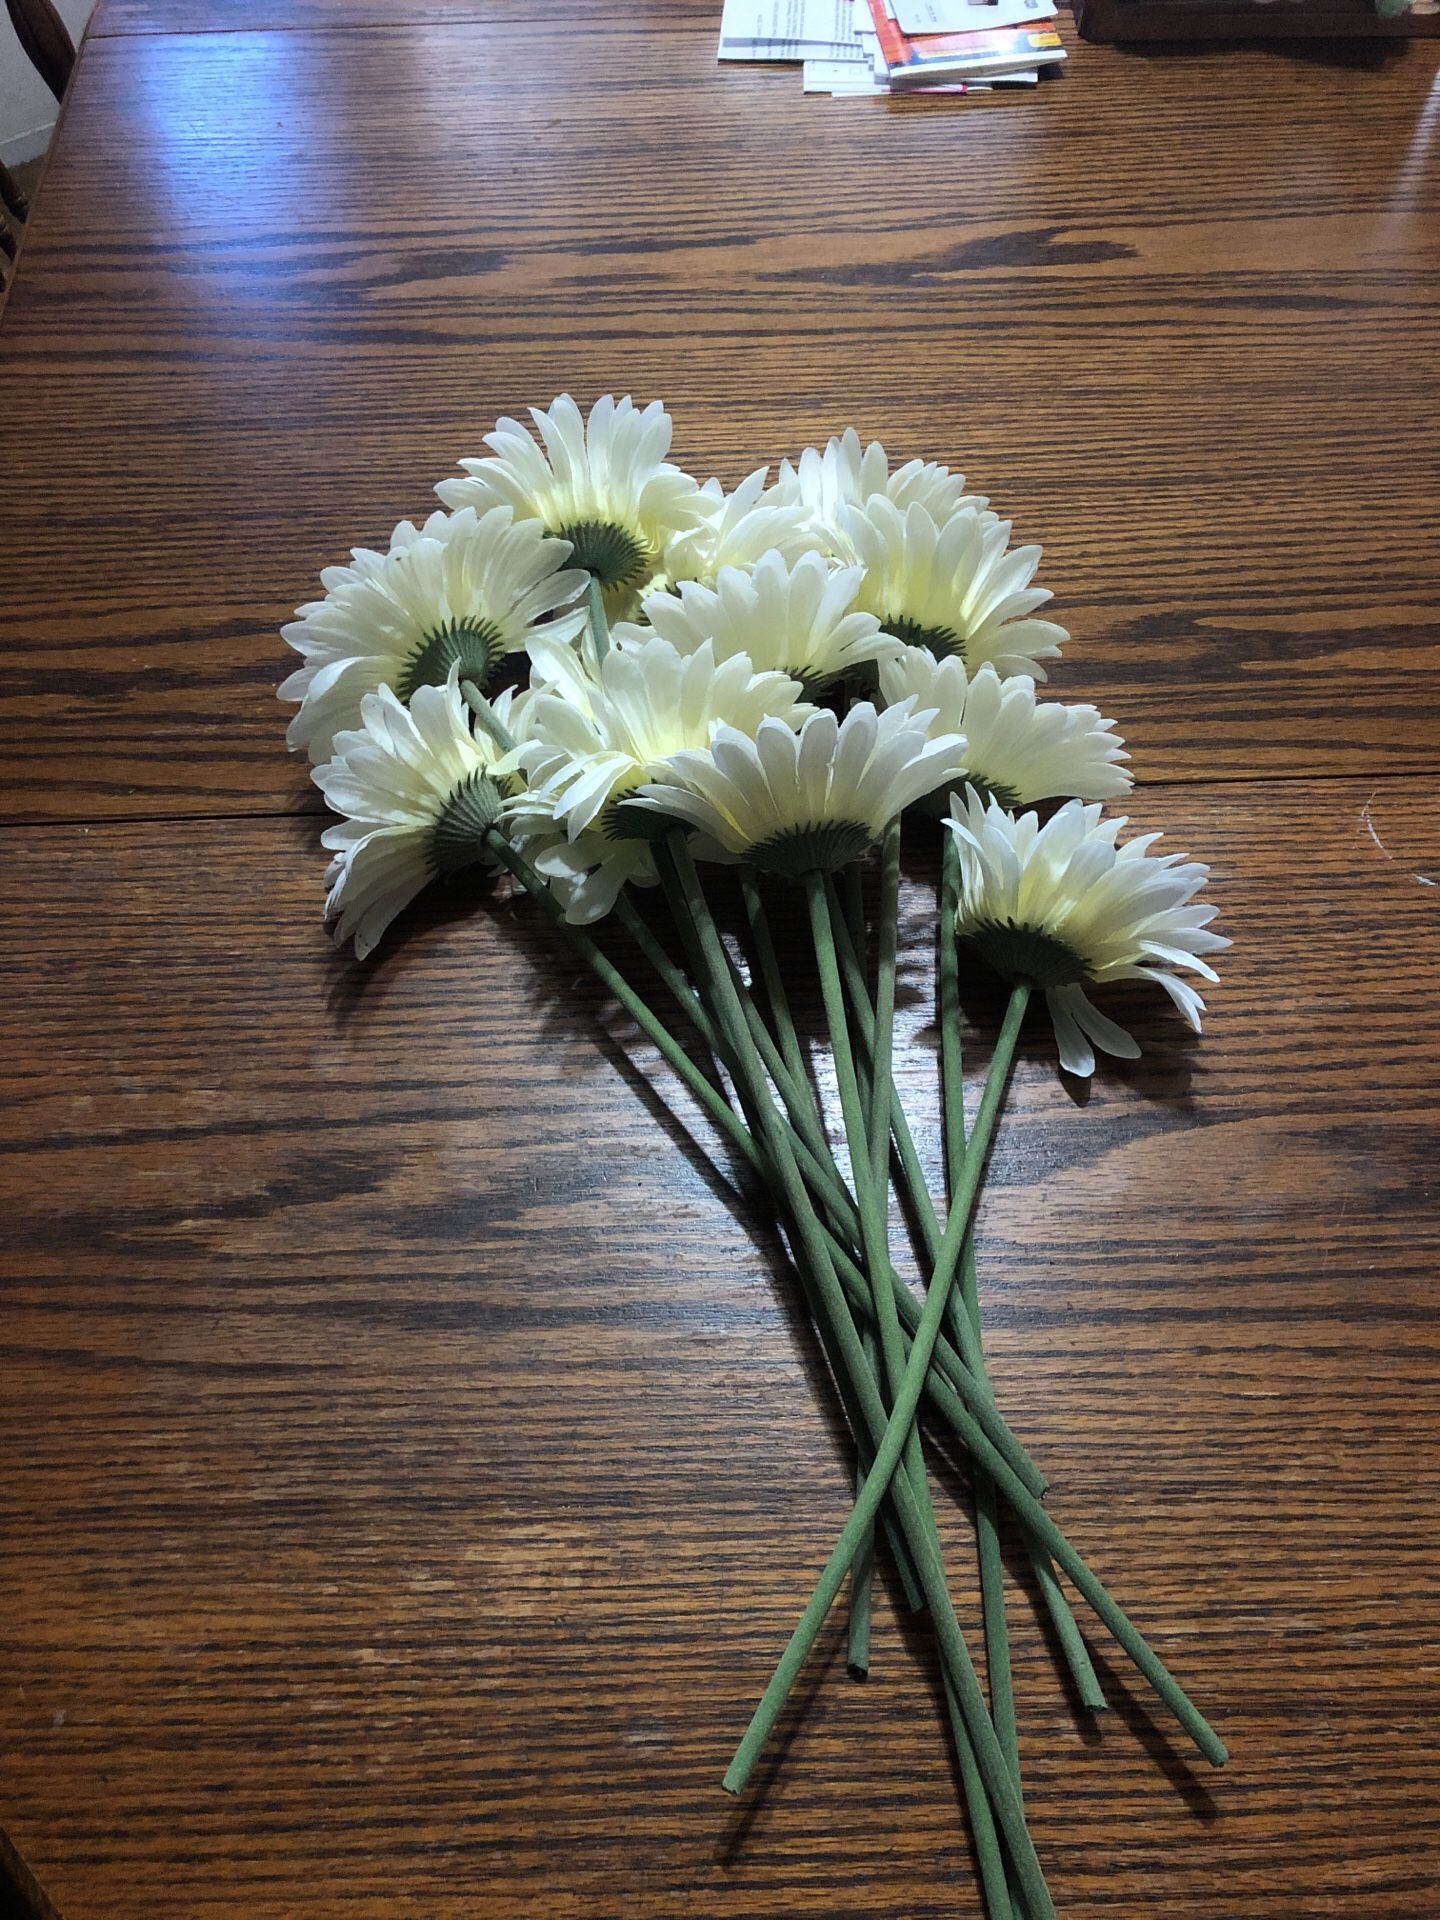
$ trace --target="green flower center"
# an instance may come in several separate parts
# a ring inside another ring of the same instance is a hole
[[[446,875],[456,872],[487,858],[486,836],[501,812],[501,794],[495,783],[483,772],[476,771],[456,788],[444,805],[432,830],[430,845],[431,862],[437,874]]]
[[[833,672],[819,672],[812,669],[792,666],[782,666],[781,670],[801,685],[803,700],[821,704],[829,695],[838,691],[841,676]]]
[[[812,872],[832,873],[864,855],[874,842],[869,828],[854,822],[828,822],[810,827],[788,829],[750,848],[746,858],[756,869],[800,880]]]
[[[967,770],[956,779],[946,784],[947,795],[951,788],[963,796],[966,785],[974,789],[983,806],[993,799],[1003,808],[1012,812],[1021,804],[1018,792],[1013,788],[998,782],[990,781],[975,772]]]
[[[482,691],[506,650],[502,634],[491,623],[477,619],[449,621],[426,636],[411,654],[397,678],[395,690],[398,698],[407,704],[422,685],[444,685],[454,664],[459,663],[461,681],[471,681]]]
[[[614,841],[634,841],[661,842],[681,823],[673,816],[632,802],[631,797],[643,780],[614,796],[602,815],[599,824],[606,837]]]
[[[654,560],[649,544],[633,531],[616,523],[597,521],[578,521],[552,529],[555,535],[570,542],[573,550],[571,564],[592,573],[604,589],[637,588],[648,581],[654,569]]]
[[[1066,942],[1043,930],[1010,922],[981,922],[964,930],[960,936],[1002,979],[1012,983],[1024,982],[1041,989],[1084,983],[1089,974],[1083,958]]]
[[[907,616],[895,615],[882,620],[882,630],[904,644],[928,650],[938,661],[953,656],[964,657],[964,642],[954,629],[938,625],[925,625]]]

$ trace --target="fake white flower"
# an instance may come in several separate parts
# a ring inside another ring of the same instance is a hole
[[[365,697],[387,684],[403,704],[422,686],[443,683],[456,663],[461,677],[483,688],[502,656],[524,650],[540,622],[584,590],[586,576],[565,566],[569,550],[563,541],[547,540],[536,523],[515,521],[509,507],[497,506],[479,515],[469,506],[451,516],[437,511],[419,528],[406,521],[395,527],[388,554],[356,549],[352,566],[325,570],[326,598],[301,607],[282,635],[305,661],[279,688],[280,698],[301,703],[288,729],[288,743],[318,761],[330,756],[337,731],[357,726]],[[561,614],[546,630],[560,639],[579,633],[583,614]]]
[[[531,409],[540,442],[517,420],[502,417],[485,440],[492,454],[459,462],[468,477],[443,480],[435,490],[452,507],[503,502],[572,546],[572,562],[598,579],[611,616],[627,609],[660,569],[666,548],[677,536],[704,525],[711,508],[694,479],[666,460],[672,437],[672,420],[658,400],[639,410],[630,398],[601,397],[585,419],[569,394],[560,395],[547,410]]]
[[[925,648],[938,658],[960,654],[972,674],[988,661],[1002,677],[1020,673],[1042,682],[1047,676],[1040,662],[1057,656],[1068,635],[1059,625],[1030,617],[1053,596],[1030,585],[1042,553],[1035,545],[1008,550],[1010,524],[968,506],[938,520],[921,504],[911,503],[902,510],[884,496],[872,496],[860,506],[840,506],[839,523],[865,573],[859,604],[876,615],[885,629],[900,642]]]
[[[444,686],[419,686],[407,708],[386,685],[363,698],[360,728],[336,734],[334,758],[311,773],[331,808],[345,817],[324,832],[321,843],[335,854],[327,873],[326,917],[333,921],[337,942],[353,939],[357,958],[367,957],[397,914],[434,878],[489,859],[483,837],[500,815],[501,793],[495,781],[500,750],[486,738],[474,736],[458,684],[459,668],[452,668]],[[502,723],[507,722],[512,699],[508,691],[494,704]]]
[[[840,532],[839,509],[846,505],[859,505],[875,494],[886,498],[900,510],[916,503],[937,519],[944,518],[963,506],[982,510],[987,504],[984,496],[966,494],[964,476],[938,463],[912,459],[891,472],[887,452],[879,441],[863,445],[853,426],[829,441],[823,451],[809,446],[799,456],[796,465],[785,459],[778,464],[777,495],[797,498],[806,513],[809,524],[833,534]]]
[[[1089,801],[1115,799],[1129,791],[1131,776],[1121,763],[1128,757],[1109,720],[1091,706],[1037,701],[1035,683],[1023,675],[1002,680],[988,663],[971,677],[958,655],[938,661],[924,648],[898,647],[879,662],[880,691],[888,705],[913,697],[921,709],[935,709],[932,731],[958,732],[965,737],[964,778],[973,787],[1011,809],[1048,798],[1075,797]]]
[[[955,773],[961,763],[964,742],[956,735],[927,736],[931,716],[908,701],[879,713],[870,703],[857,703],[840,722],[830,710],[814,711],[797,732],[779,720],[764,720],[751,734],[726,725],[716,729],[709,751],[676,754],[661,780],[645,787],[634,803],[688,824],[704,837],[699,851],[711,857],[741,859],[760,869],[799,877],[814,871],[832,871],[865,853],[901,811]]]
[[[757,672],[743,653],[718,662],[708,642],[685,654],[657,635],[612,648],[596,671],[569,648],[536,645],[532,691],[524,709],[520,759],[529,779],[528,789],[512,803],[507,817],[536,869],[551,879],[572,920],[592,920],[609,911],[624,884],[653,884],[656,877],[650,850],[635,830],[645,824],[621,804],[685,750],[705,749],[717,728],[728,722],[750,734],[769,717],[789,731],[809,714],[799,682],[775,671]]]
[[[1124,818],[1101,819],[1101,807],[1070,800],[1042,827],[1033,811],[1017,818],[973,792],[953,802],[949,825],[960,845],[961,891],[955,930],[1007,982],[1027,981],[1044,990],[1065,1070],[1084,1077],[1094,1073],[1094,1047],[1121,1058],[1136,1058],[1141,1050],[1131,1035],[1092,1006],[1085,989],[1113,981],[1144,980],[1160,985],[1196,1032],[1205,1003],[1175,969],[1186,969],[1212,981],[1218,978],[1202,956],[1230,945],[1228,939],[1207,930],[1216,909],[1193,903],[1209,869],[1176,856],[1149,855],[1158,833],[1115,844]]]
[[[768,468],[760,468],[727,495],[714,478],[699,489],[707,515],[702,525],[673,539],[664,555],[664,574],[671,584],[695,580],[711,585],[723,568],[751,569],[769,552],[775,551],[788,561],[822,547],[821,538],[807,527],[808,515],[794,489],[766,488]]]
[[[809,692],[822,689],[848,668],[894,647],[872,614],[856,610],[855,601],[862,582],[859,568],[832,570],[820,554],[805,554],[791,564],[774,551],[761,558],[750,573],[723,568],[712,587],[686,582],[675,593],[647,595],[642,608],[653,629],[684,654],[708,645],[720,662],[744,653],[758,671],[773,670],[795,676]],[[622,648],[644,640],[645,628],[623,624],[614,629],[613,638]]]

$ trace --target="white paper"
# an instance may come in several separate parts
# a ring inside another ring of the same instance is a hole
[[[718,57],[723,60],[801,61],[807,58],[843,58],[854,52],[853,0],[724,0]]]
[[[870,65],[863,60],[826,59],[805,59],[803,67],[803,91],[808,93],[857,92],[873,84]]]
[[[1053,18],[1057,11],[1055,0],[994,0],[994,4],[974,4],[972,0],[894,0],[893,12],[902,30],[911,35],[977,31],[1013,27]]]

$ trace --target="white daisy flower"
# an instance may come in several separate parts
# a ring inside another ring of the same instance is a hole
[[[459,690],[459,668],[452,667],[445,685],[419,686],[407,707],[387,685],[363,698],[360,728],[335,736],[335,758],[311,772],[329,805],[346,818],[324,832],[321,843],[335,854],[327,874],[326,918],[334,921],[337,942],[353,938],[357,958],[367,958],[393,919],[433,879],[488,859],[483,837],[500,815],[499,748],[485,737],[472,735],[468,712]],[[502,724],[508,724],[512,702],[509,690],[493,704]]]
[[[894,645],[873,614],[855,609],[862,576],[859,568],[832,569],[821,555],[811,552],[789,564],[777,551],[763,556],[750,573],[724,568],[712,586],[683,582],[675,593],[647,595],[642,608],[653,630],[684,654],[709,645],[718,661],[746,654],[757,671],[774,670],[794,676],[810,693],[823,689],[853,664],[873,659]],[[646,628],[621,623],[611,633],[618,646],[632,646],[646,639]]]
[[[536,645],[532,691],[523,713],[524,735],[519,758],[528,775],[529,789],[512,803],[506,815],[536,868],[553,881],[571,919],[594,919],[611,909],[622,885],[655,883],[655,868],[643,835],[645,820],[622,803],[685,750],[705,749],[718,726],[727,722],[751,734],[768,717],[790,729],[809,714],[800,682],[774,670],[758,672],[743,653],[718,662],[708,642],[685,654],[657,634],[634,643],[612,648],[596,670],[565,646]]]
[[[713,509],[692,477],[666,461],[673,421],[658,400],[639,410],[630,398],[601,397],[585,421],[572,397],[563,393],[545,410],[531,409],[540,442],[516,419],[502,418],[485,438],[492,455],[459,462],[468,477],[443,480],[436,491],[452,507],[501,501],[572,546],[572,562],[597,578],[611,616],[630,610],[636,596],[660,570],[667,547],[678,536],[705,525]]]
[[[1027,981],[1045,991],[1064,1070],[1085,1077],[1094,1072],[1094,1047],[1121,1058],[1136,1058],[1141,1051],[1131,1035],[1091,1005],[1086,988],[1120,980],[1151,980],[1164,989],[1188,1023],[1198,1032],[1204,1004],[1196,990],[1174,970],[1187,969],[1212,982],[1217,976],[1202,956],[1231,944],[1207,929],[1216,909],[1192,903],[1209,872],[1204,865],[1148,854],[1160,835],[1148,834],[1116,846],[1124,818],[1101,819],[1101,807],[1071,800],[1042,827],[1033,811],[1017,818],[973,792],[952,802],[951,828],[960,847],[961,895],[955,930],[1007,982]]]
[[[717,479],[708,481],[700,490],[707,517],[701,526],[674,538],[664,555],[664,576],[672,584],[694,580],[711,585],[723,568],[751,569],[771,550],[790,560],[823,547],[821,536],[807,526],[809,516],[794,489],[766,488],[768,468],[756,469],[727,496]]]
[[[988,661],[1000,675],[1024,674],[1042,682],[1048,676],[1039,662],[1057,656],[1068,635],[1059,625],[1030,617],[1053,596],[1030,585],[1042,553],[1039,545],[1007,550],[1011,524],[967,506],[939,520],[917,502],[902,509],[883,496],[871,496],[860,506],[840,506],[839,523],[865,573],[859,604],[876,614],[887,631],[904,644],[924,647],[939,659],[959,653],[972,673]]]
[[[880,660],[880,690],[887,705],[914,697],[919,707],[936,711],[930,730],[960,733],[965,737],[964,779],[984,797],[993,796],[1009,810],[1059,796],[1094,801],[1123,797],[1133,778],[1121,763],[1128,758],[1111,722],[1093,706],[1037,702],[1035,682],[1023,675],[1002,680],[988,662],[971,677],[958,655],[937,661],[926,649],[901,646]]]
[[[530,864],[549,884],[571,924],[589,925],[609,914],[626,886],[652,886],[658,878],[650,850],[642,840],[615,838],[598,828],[572,833],[557,824],[553,805],[545,795],[529,789],[506,813],[507,830]]]
[[[423,685],[442,684],[455,664],[462,678],[484,687],[502,656],[525,649],[538,624],[585,589],[585,574],[566,568],[566,544],[546,539],[536,523],[515,521],[508,505],[477,514],[470,506],[452,515],[436,511],[419,529],[407,521],[396,526],[387,555],[357,548],[353,566],[325,569],[326,599],[304,605],[282,634],[305,662],[279,689],[280,698],[301,702],[288,730],[289,744],[317,761],[330,757],[336,732],[357,726],[364,698],[387,684],[403,704]],[[580,632],[584,614],[578,611],[550,620],[546,632],[567,639]]]
[[[928,736],[931,717],[908,701],[879,713],[870,703],[856,703],[840,722],[830,710],[816,710],[796,731],[778,720],[766,720],[748,734],[732,726],[717,727],[709,751],[676,754],[660,781],[647,785],[634,803],[688,824],[704,837],[698,851],[707,856],[744,861],[760,869],[799,877],[814,871],[832,871],[865,853],[900,812],[954,774],[962,760],[964,742],[956,735]]]
[[[986,497],[966,493],[964,476],[941,464],[912,459],[891,472],[886,450],[879,441],[863,445],[853,426],[819,450],[810,446],[800,454],[797,465],[782,459],[777,472],[777,492],[781,498],[792,495],[800,502],[811,524],[833,533],[839,531],[839,509],[845,505],[858,505],[875,495],[884,496],[902,511],[914,503],[924,507],[935,519],[943,519],[962,507],[984,509]]]

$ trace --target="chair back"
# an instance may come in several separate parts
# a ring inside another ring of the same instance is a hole
[[[74,44],[64,22],[50,0],[5,0],[6,9],[23,52],[57,100],[62,99],[76,59]],[[26,197],[13,175],[0,162],[0,290],[7,284],[17,250],[18,238],[29,212]]]

